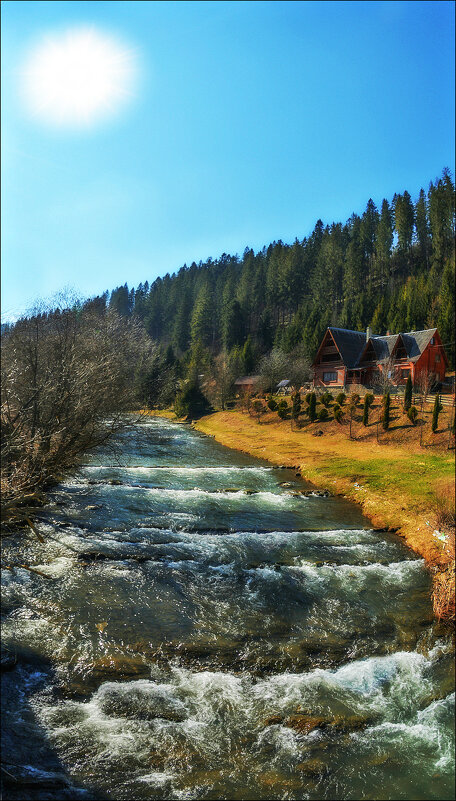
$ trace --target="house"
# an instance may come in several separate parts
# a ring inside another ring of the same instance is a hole
[[[259,376],[245,376],[237,378],[234,382],[234,385],[238,393],[241,394],[251,393],[255,390],[257,383],[259,379]]]
[[[431,381],[442,382],[449,363],[437,328],[418,331],[382,336],[373,335],[369,327],[366,333],[330,327],[326,331],[313,363],[314,375],[314,385],[319,387],[344,386],[355,384],[369,387],[379,383],[386,372],[392,384],[397,386],[404,385],[410,374],[413,384],[418,383],[421,375],[428,375]]]

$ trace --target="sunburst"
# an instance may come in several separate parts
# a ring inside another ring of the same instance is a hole
[[[119,112],[133,98],[137,75],[137,57],[134,51],[127,48],[118,40],[91,27],[82,27],[48,35],[29,52],[22,74],[24,98],[29,111],[43,122],[56,127],[78,128],[91,127]]]

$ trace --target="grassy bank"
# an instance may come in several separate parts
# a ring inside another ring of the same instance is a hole
[[[414,551],[424,558],[434,577],[434,606],[437,616],[454,618],[454,529],[445,529],[445,518],[454,496],[454,452],[442,448],[420,447],[418,441],[401,436],[396,440],[390,438],[387,443],[377,442],[373,431],[369,438],[348,439],[346,426],[340,426],[334,422],[309,424],[298,430],[291,428],[290,421],[280,421],[275,413],[264,414],[260,424],[247,413],[236,410],[219,412],[202,418],[193,424],[197,430],[214,437],[221,444],[267,460],[274,464],[296,467],[304,478],[321,488],[346,497],[360,504],[375,527],[394,529]],[[151,413],[176,419],[173,411]]]

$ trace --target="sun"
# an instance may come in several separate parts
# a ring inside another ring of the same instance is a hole
[[[136,54],[113,37],[90,27],[83,27],[48,35],[28,53],[22,74],[22,85],[25,103],[29,112],[46,124],[58,127],[75,128],[92,127],[119,112],[132,98],[137,76]]]

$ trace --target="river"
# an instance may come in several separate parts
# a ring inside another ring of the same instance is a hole
[[[3,674],[11,703],[6,705],[6,798],[221,799],[454,799],[454,697],[453,654],[450,639],[432,620],[429,576],[422,561],[394,535],[373,530],[359,508],[342,499],[314,494],[294,470],[282,469],[227,449],[188,427],[152,418],[120,438],[117,457],[109,450],[99,450],[74,478],[58,486],[40,515],[39,529],[46,541],[6,539],[2,561],[32,565],[49,579],[18,567],[3,574],[3,646],[19,660],[13,670]]]

